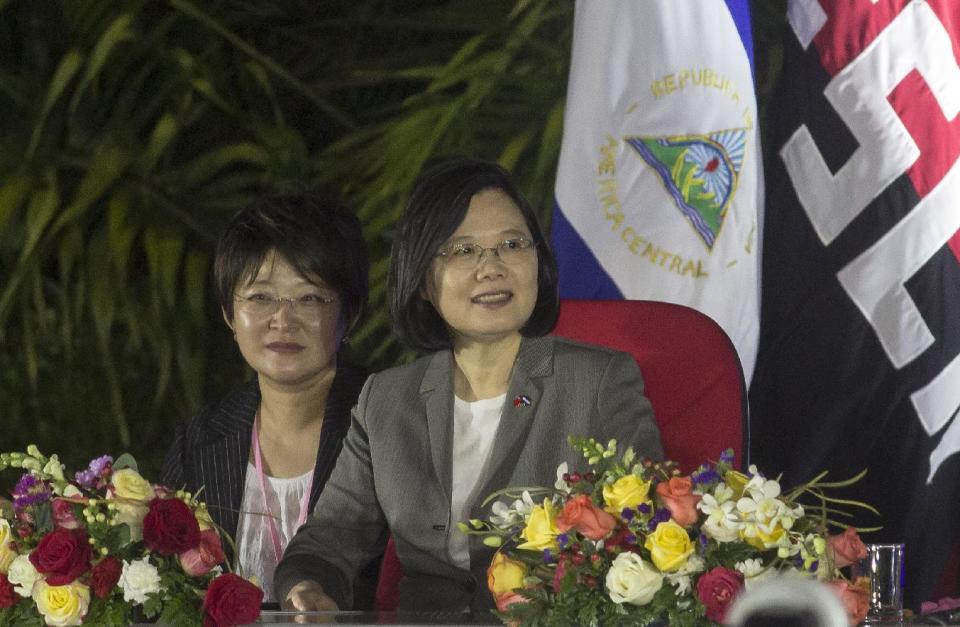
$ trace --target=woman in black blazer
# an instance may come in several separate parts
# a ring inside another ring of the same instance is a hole
[[[273,601],[273,571],[288,542],[314,506],[333,467],[349,424],[349,413],[365,380],[365,372],[341,364],[338,353],[348,332],[365,310],[368,283],[366,251],[358,219],[332,199],[306,195],[266,196],[237,214],[227,226],[218,243],[214,267],[216,288],[223,315],[246,362],[257,375],[177,429],[164,461],[163,484],[201,494],[214,521],[236,540],[237,561],[244,576],[256,576],[268,602]]]

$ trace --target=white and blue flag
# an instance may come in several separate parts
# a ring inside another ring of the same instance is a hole
[[[574,39],[552,231],[560,267],[560,290],[563,298],[646,299],[685,304],[708,314],[722,326],[737,348],[748,383],[753,370],[758,333],[759,255],[762,183],[748,0],[577,0]]]

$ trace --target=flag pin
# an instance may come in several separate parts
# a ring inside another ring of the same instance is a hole
[[[513,403],[514,407],[529,406],[533,403],[528,396],[524,395],[519,395],[513,399]]]

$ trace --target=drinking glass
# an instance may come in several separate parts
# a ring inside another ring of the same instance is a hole
[[[889,624],[901,622],[903,618],[904,544],[894,544],[867,544],[868,555],[861,563],[861,573],[870,578],[870,606],[864,624]]]

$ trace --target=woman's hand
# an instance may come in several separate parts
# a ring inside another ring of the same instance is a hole
[[[338,611],[339,609],[335,601],[325,593],[321,585],[315,581],[305,580],[294,585],[290,590],[283,604],[285,610],[296,611]]]

